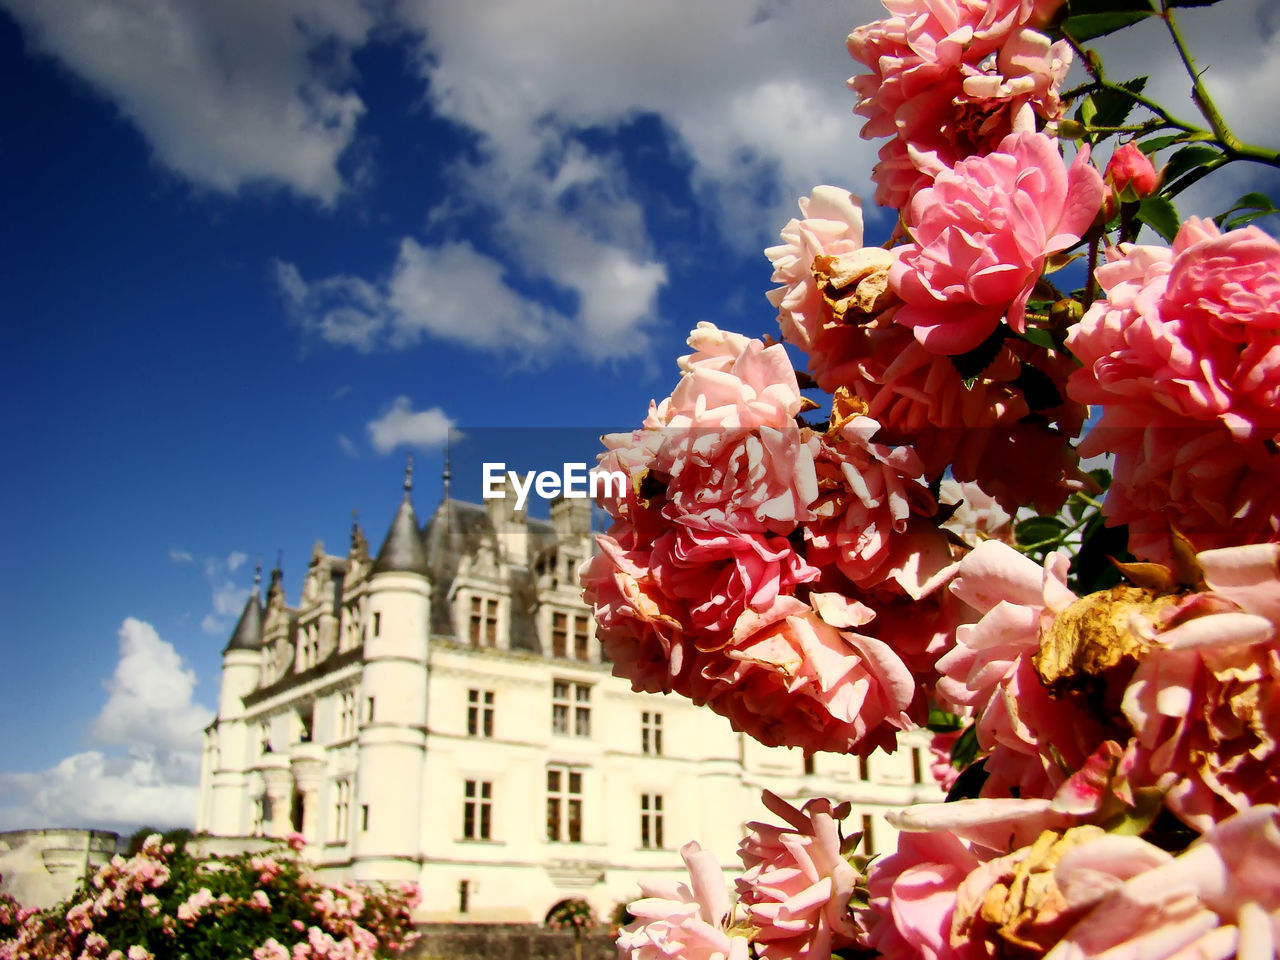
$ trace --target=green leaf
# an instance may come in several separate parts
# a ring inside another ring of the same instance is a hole
[[[1222,155],[1221,151],[1211,146],[1203,144],[1191,144],[1181,148],[1171,156],[1163,171],[1164,183],[1171,183],[1181,175],[1212,161],[1218,160]]]
[[[1084,529],[1080,548],[1073,564],[1073,575],[1074,581],[1071,585],[1078,595],[1082,595],[1111,587],[1120,582],[1120,575],[1109,558],[1113,557],[1118,560],[1131,559],[1127,550],[1128,530],[1127,526],[1107,527],[1102,516],[1096,515],[1088,521]]]
[[[1165,197],[1157,195],[1141,200],[1135,219],[1149,226],[1168,242],[1172,242],[1180,227],[1180,219],[1172,202]]]
[[[1151,0],[1070,0],[1067,4],[1067,12],[1069,16],[1088,14],[1097,14],[1118,11],[1141,11],[1153,13],[1157,10]]]
[[[943,710],[937,707],[931,707],[927,724],[927,728],[934,733],[950,733],[961,729],[966,721],[961,717]]]
[[[1078,43],[1113,33],[1153,15],[1153,10],[1118,10],[1116,11],[1092,14],[1082,14],[1070,16],[1062,25],[1061,30]]]
[[[951,762],[954,767],[962,770],[970,765],[978,755],[979,749],[976,732],[976,725],[971,724],[961,734],[952,745],[951,754]]]
[[[1101,127],[1112,127],[1122,125],[1135,105],[1135,100],[1116,90],[1104,89],[1092,94],[1098,111],[1092,124]],[[1148,77],[1142,76],[1117,84],[1122,88],[1139,95],[1145,87]]]
[[[1219,227],[1230,230],[1239,228],[1261,217],[1279,212],[1271,198],[1263,193],[1251,192],[1240,197],[1233,206],[1212,219]]]
[[[1039,327],[1029,327],[1019,336],[1023,339],[1037,346],[1049,349],[1056,349],[1056,345],[1049,331]]]
[[[1032,517],[1018,523],[1015,527],[1015,536],[1018,543],[1024,546],[1041,543],[1055,539],[1060,536],[1065,529],[1065,525],[1055,517]]]
[[[963,380],[971,380],[980,375],[994,360],[1001,348],[1008,328],[1001,324],[980,344],[967,352],[949,357],[952,364]]]
[[[1052,378],[1034,366],[1024,362],[1013,385],[1021,390],[1031,411],[1039,411],[1053,408],[1062,405],[1063,398]]]
[[[1099,487],[1103,491],[1107,490],[1111,484],[1112,478],[1110,471],[1104,468],[1096,468],[1088,471],[1088,474]]]
[[[1138,145],[1140,150],[1145,154],[1149,156],[1179,141],[1183,138],[1184,134],[1174,134],[1151,138],[1141,142]]]
[[[1091,126],[1097,114],[1097,108],[1094,100],[1093,95],[1087,95],[1080,102],[1075,114],[1075,119],[1085,126]]]

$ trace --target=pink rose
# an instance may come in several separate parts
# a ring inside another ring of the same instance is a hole
[[[619,957],[630,960],[747,960],[749,952],[748,942],[744,936],[730,934],[727,929],[731,921],[731,907],[723,874],[713,853],[702,850],[696,842],[689,842],[680,851],[691,876],[688,884],[664,884],[641,882],[642,898],[627,906],[635,921],[620,930],[617,941]]]
[[[974,711],[979,747],[988,751],[985,796],[1001,796],[1014,787],[1022,797],[1050,797],[1070,772],[1079,769],[1105,737],[1099,721],[1075,699],[1051,696],[1037,674],[1034,658],[1041,646],[1043,627],[1078,598],[1066,586],[1067,558],[1059,553],[1049,556],[1044,569],[1003,542],[983,541],[962,560],[950,590],[982,619],[958,627],[955,646],[939,660],[938,694],[946,701]],[[1064,773],[1059,758],[1068,765]]]
[[[1280,324],[1280,243],[1253,227],[1221,234],[1211,222],[1191,219],[1182,226],[1171,249],[1127,245],[1109,253],[1110,262],[1096,271],[1105,294],[1070,331],[1067,344],[1083,365],[1067,384],[1073,400],[1102,406],[1102,417],[1079,447],[1085,457],[1108,451],[1115,454],[1114,480],[1104,501],[1108,523],[1129,525],[1129,549],[1139,556],[1163,562],[1171,557],[1167,528],[1171,523],[1200,549],[1280,538],[1280,460],[1273,452],[1280,428],[1280,349],[1274,335]]]
[[[858,876],[843,854],[839,823],[849,812],[848,803],[834,809],[827,799],[810,800],[799,810],[766,789],[762,799],[767,808],[786,822],[784,826],[754,822],[746,824],[747,833],[738,850],[746,872],[735,884],[748,921],[757,931],[753,938],[765,958],[828,960],[832,951],[854,945],[856,932],[849,906]]]
[[[846,380],[843,366],[865,352],[857,348],[862,325],[887,320],[899,302],[888,286],[888,271],[895,254],[880,247],[863,247],[863,220],[860,200],[847,191],[828,186],[818,186],[811,196],[799,199],[803,219],[790,221],[781,231],[782,244],[764,250],[774,266],[773,281],[784,284],[767,295],[777,310],[783,337],[807,354],[809,372],[823,389],[831,393]]]
[[[1025,331],[1025,305],[1049,255],[1073,246],[1090,227],[1101,205],[1104,191],[1101,176],[1088,162],[1088,149],[1082,149],[1068,170],[1058,152],[1056,141],[1040,133],[1021,133],[1007,136],[993,153],[960,161],[937,175],[932,185],[916,193],[905,212],[912,243],[898,249],[899,259],[890,270],[890,283],[905,303],[894,316],[895,322],[912,328],[917,339],[932,353],[955,355],[973,349],[995,331],[1003,317],[1016,333]]]
[[[823,438],[817,455],[820,486],[827,492],[813,507],[819,519],[805,528],[811,562],[820,567],[834,567],[862,590],[885,586],[917,599],[930,593],[949,577],[953,567],[948,542],[931,519],[938,505],[924,483],[922,463],[911,448],[872,442],[882,425],[864,414],[865,404],[837,394],[831,427]]]
[[[722,667],[708,661],[701,675],[715,686],[694,701],[703,701],[730,720],[733,726],[765,744],[796,746],[808,752],[824,751],[868,753],[877,748],[892,748],[896,730],[914,726],[908,712],[917,696],[916,682],[904,663],[888,645],[855,629],[875,617],[872,610],[834,594],[815,594],[809,599],[816,609],[768,623],[741,642],[723,651]]]
[[[1280,625],[1280,544],[1260,544],[1202,552],[1197,556],[1210,591],[1192,595],[1161,611],[1159,617],[1138,626],[1150,641],[1126,689],[1122,706],[1139,746],[1135,776],[1167,787],[1166,804],[1182,819],[1200,831],[1255,803],[1280,803],[1280,659],[1277,655],[1277,629]]]
[[[899,834],[897,851],[873,862],[868,872],[867,888],[870,899],[869,908],[859,913],[867,932],[863,942],[886,960],[978,960],[989,955],[984,944],[975,940],[952,945],[950,934],[958,890],[965,877],[980,865],[980,859],[955,835],[944,831]]]
[[[1054,42],[1029,27],[1044,25],[1061,2],[987,2],[983,0],[944,0],[928,3],[886,1],[891,17],[856,29],[848,38],[849,54],[872,72],[849,80],[859,99],[855,111],[868,119],[861,130],[863,138],[893,137],[880,152],[881,161],[874,170],[879,204],[899,208],[936,173],[970,156],[987,153],[1015,128],[1015,119],[1021,111],[1030,111],[1053,122],[1063,113],[1058,91],[1071,63],[1071,50],[1065,41]]]
[[[1129,142],[1116,149],[1107,165],[1104,179],[1112,188],[1116,195],[1123,195],[1121,199],[1138,200],[1151,195],[1159,188],[1161,178],[1148,156],[1136,144]]]
[[[1280,810],[1273,806],[1257,806],[1222,822],[1175,857],[1135,837],[1105,835],[1063,854],[1055,873],[1056,884],[1074,908],[1091,908],[1046,955],[1046,960],[1087,960],[1136,955],[1148,960],[1170,960],[1193,957],[1259,960],[1276,956],[1280,948]]]

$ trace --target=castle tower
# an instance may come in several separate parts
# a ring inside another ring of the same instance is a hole
[[[210,822],[205,826],[212,834],[226,836],[245,835],[248,831],[248,820],[250,768],[253,762],[251,736],[246,722],[243,698],[257,687],[261,668],[263,611],[259,596],[260,567],[255,573],[253,589],[222,656],[221,682],[216,727],[216,762],[211,779]]]
[[[357,880],[417,880],[422,863],[421,800],[426,741],[427,669],[431,584],[426,555],[411,499],[412,464],[406,466],[404,496],[369,574],[360,698],[359,758],[351,835],[353,839],[352,877]]]

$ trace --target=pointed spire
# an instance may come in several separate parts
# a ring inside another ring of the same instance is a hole
[[[223,654],[235,650],[259,651],[262,646],[262,624],[263,612],[260,600],[261,562],[259,558],[255,571],[253,587],[249,598],[226,647]]]
[[[408,572],[427,576],[429,572],[427,560],[411,498],[412,482],[412,460],[411,455],[406,464],[403,498],[372,568],[372,574],[391,572]]]
[[[442,474],[442,499],[446,501],[450,499],[451,463],[451,436],[447,434],[444,455],[444,462]]]

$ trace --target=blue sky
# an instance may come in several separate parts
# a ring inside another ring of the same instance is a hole
[[[406,452],[416,455],[420,514],[436,503],[445,427],[631,427],[671,387],[686,331],[702,319],[757,336],[774,331],[766,247],[812,185],[831,181],[868,196],[876,145],[858,139],[843,36],[880,11],[872,2],[652,2],[626,5],[575,0],[489,0],[485,3],[252,0],[0,0],[0,173],[6,186],[2,262],[4,455],[0,490],[9,545],[0,564],[6,620],[0,690],[0,828],[191,820],[194,734],[216,701],[220,652],[251,582],[254,557],[282,558],[292,599],[316,538],[342,553],[354,508],[375,547],[393,514]],[[1211,76],[1241,133],[1275,143],[1274,108],[1244,90],[1280,88],[1280,39],[1265,0],[1232,0],[1240,15],[1201,40],[1228,65]],[[1154,90],[1174,98],[1186,84],[1163,53],[1150,53]],[[1254,174],[1231,173],[1211,189],[1235,196]],[[455,475],[460,494],[476,498],[480,476]],[[870,237],[887,236],[887,218],[874,212]],[[1140,54],[1141,36],[1117,53]]]

